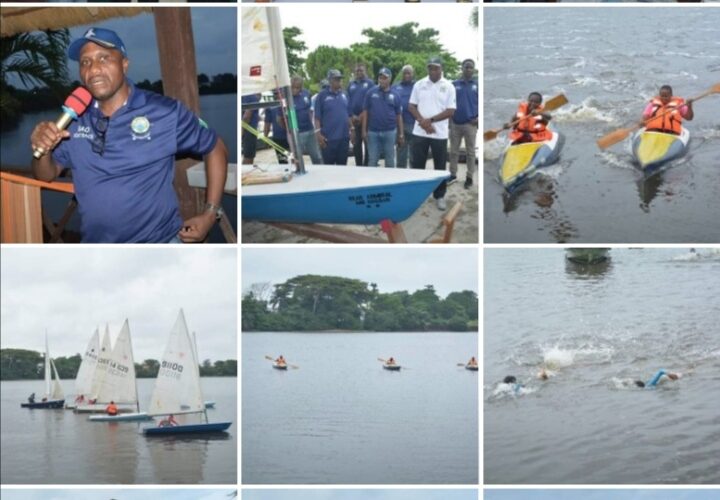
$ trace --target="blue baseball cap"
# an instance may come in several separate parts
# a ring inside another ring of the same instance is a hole
[[[122,53],[124,57],[128,56],[123,42],[119,36],[113,31],[108,29],[92,27],[86,31],[82,38],[77,39],[70,44],[68,51],[68,57],[72,60],[79,61],[80,53],[86,43],[92,42],[106,48],[118,50]]]
[[[391,70],[386,67],[382,67],[384,68],[381,68],[378,74],[379,76],[382,75],[387,77],[391,79],[392,78],[392,74]]]

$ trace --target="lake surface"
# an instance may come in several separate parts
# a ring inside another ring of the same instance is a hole
[[[477,354],[478,333],[242,333],[242,382],[243,406],[242,480],[244,484],[469,484],[478,482],[478,373],[455,366]],[[285,371],[275,370],[264,356],[281,354],[299,369]],[[377,359],[391,357],[406,368],[399,372],[385,371]]]
[[[720,97],[715,94],[695,103],[695,120],[684,122],[692,137],[688,154],[647,180],[633,164],[627,140],[601,152],[594,142],[610,131],[637,123],[649,99],[657,94],[660,85],[671,84],[675,94],[687,98],[703,93],[720,80],[720,9],[696,7],[646,9],[608,6],[602,9],[561,7],[527,10],[523,8],[487,8],[484,13],[484,129],[496,128],[508,120],[531,91],[540,91],[546,99],[564,92],[570,102],[553,113],[553,123],[567,138],[559,163],[547,168],[514,197],[506,197],[496,178],[500,157],[507,143],[507,134],[484,144],[484,205],[486,242],[670,242],[678,243],[719,242],[720,232]],[[692,26],[689,36],[671,37],[659,26]],[[524,45],[533,50],[517,50]]]
[[[2,382],[1,417],[2,454],[0,462],[3,484],[193,484],[197,483],[224,484],[236,483],[237,469],[237,420],[236,377],[202,377],[201,382],[205,399],[216,401],[216,407],[207,411],[210,422],[233,421],[227,434],[211,438],[164,437],[148,439],[142,435],[142,428],[158,424],[151,422],[100,423],[87,421],[88,414],[75,414],[69,410],[30,410],[20,407],[31,392],[42,393],[43,381],[20,381]],[[139,379],[138,386],[142,411],[146,408],[154,386],[154,379]],[[67,397],[72,391],[73,381],[61,381]]]
[[[720,482],[720,328],[720,250],[697,250],[710,256],[700,259],[683,249],[612,249],[609,264],[591,267],[568,264],[561,249],[486,249],[484,255],[485,276],[484,329],[484,476],[485,483],[522,484],[701,484]],[[683,374],[681,379],[649,390],[634,386],[633,380],[647,381],[661,368]],[[506,375],[513,375],[525,386],[516,393],[500,383]],[[551,365],[555,373],[544,383],[534,377],[542,364]]]

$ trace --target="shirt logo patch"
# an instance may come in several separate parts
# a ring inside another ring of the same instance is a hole
[[[78,126],[77,131],[73,134],[73,138],[78,139],[85,139],[92,140],[94,139],[94,135],[92,131],[90,126]]]
[[[150,123],[148,119],[144,116],[138,116],[133,119],[131,123],[132,137],[133,141],[138,140],[150,140]]]

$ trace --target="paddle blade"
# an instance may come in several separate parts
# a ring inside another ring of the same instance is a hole
[[[622,129],[619,129],[608,134],[604,136],[597,141],[597,144],[600,149],[605,149],[613,145],[626,139],[634,129],[630,128],[626,128]]]
[[[562,106],[569,102],[567,98],[564,94],[560,94],[548,100],[544,105],[544,111],[551,111],[557,109]]]
[[[716,83],[718,84],[713,85],[712,89],[712,93],[720,93],[720,83]]]
[[[488,142],[486,141],[494,140],[503,129],[493,129],[486,131],[483,136],[485,141]]]

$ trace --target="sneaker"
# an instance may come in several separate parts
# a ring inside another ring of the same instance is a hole
[[[453,174],[452,173],[450,177],[447,181],[447,185],[448,185],[455,183],[457,180],[457,176]]]
[[[446,202],[444,198],[438,198],[437,201],[437,206],[439,210],[444,211],[446,210],[447,206]]]
[[[467,177],[464,183],[464,187],[465,189],[469,189],[473,184],[473,180],[471,177]]]

